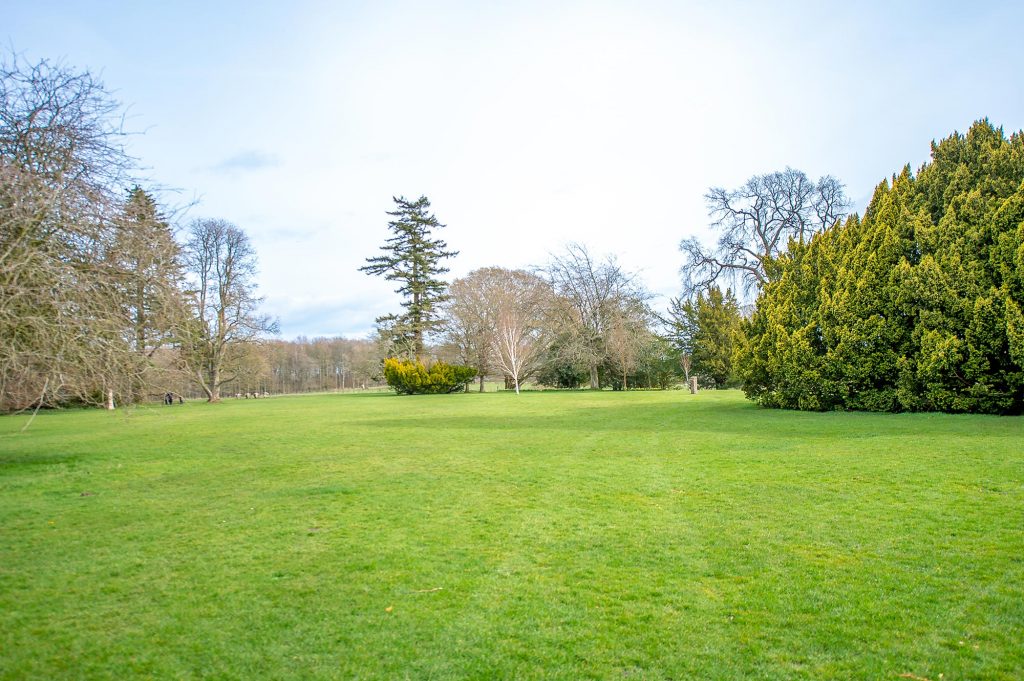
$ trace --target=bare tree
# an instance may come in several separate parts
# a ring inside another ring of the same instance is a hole
[[[444,307],[444,329],[442,335],[444,343],[448,346],[458,362],[476,368],[479,382],[479,391],[483,392],[486,375],[491,371],[494,354],[495,312],[493,304],[493,295],[497,291],[492,281],[495,268],[482,268],[454,281],[449,288],[449,298]]]
[[[536,370],[537,362],[545,347],[545,321],[550,302],[550,288],[542,278],[523,270],[511,270],[499,267],[478,268],[450,286],[450,299],[445,309],[446,328],[445,341],[459,361],[477,368],[480,378],[480,392],[484,391],[483,375],[493,368],[501,370],[509,384],[518,392],[522,382]]]
[[[232,380],[245,369],[249,346],[257,343],[268,334],[277,332],[277,324],[257,311],[262,299],[256,295],[257,256],[244,232],[227,221],[215,219],[195,220],[190,227],[190,237],[185,249],[187,268],[196,285],[192,295],[194,322],[183,343],[183,358],[194,379],[211,402],[219,401],[221,384]]]
[[[44,61],[29,66],[14,55],[0,65],[0,409],[18,409],[34,404],[55,404],[69,398],[113,406],[115,394],[124,393],[125,379],[139,368],[124,335],[111,263],[104,260],[123,188],[134,161],[123,151],[120,106],[91,74]]]
[[[610,363],[621,374],[623,391],[628,389],[628,376],[636,370],[646,347],[651,344],[654,336],[650,330],[651,314],[643,301],[628,300],[613,311],[609,324],[605,343]]]
[[[684,380],[688,386],[690,382],[690,373],[692,365],[692,357],[690,354],[683,352],[679,357],[680,365],[684,373]]]
[[[589,371],[591,389],[600,389],[599,368],[607,356],[606,335],[617,311],[629,301],[643,301],[649,297],[640,285],[636,275],[624,271],[613,257],[608,257],[602,262],[596,262],[584,245],[574,243],[567,246],[565,253],[552,259],[544,270],[550,285],[562,303],[555,306],[555,317],[559,319],[564,340],[563,351]]]
[[[536,275],[520,270],[509,270],[494,268],[495,272],[495,281],[498,285],[493,296],[495,329],[494,340],[496,361],[506,376],[511,378],[517,395],[523,381],[531,376],[539,367],[539,362],[547,346],[548,333],[545,325],[547,312],[550,308],[551,291],[546,281]]]
[[[359,388],[379,384],[374,378],[380,371],[380,359],[377,355],[376,344],[370,340],[339,337],[310,339],[301,336],[293,340],[270,340],[255,347],[261,357],[260,368],[264,373],[252,379],[274,393],[301,393],[327,389]]]
[[[850,206],[841,183],[827,174],[814,183],[802,172],[788,167],[783,171],[754,176],[738,189],[711,188],[705,196],[713,229],[719,233],[717,244],[714,248],[705,246],[695,237],[686,238],[679,244],[685,260],[681,270],[684,292],[687,297],[706,289],[723,277],[728,278],[748,290],[760,287],[769,279],[771,262],[785,250],[791,239],[803,243],[815,233],[833,225],[845,216]]]

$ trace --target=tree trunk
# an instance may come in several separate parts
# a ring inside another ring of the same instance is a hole
[[[207,389],[208,397],[208,402],[212,403],[220,401],[220,371],[219,367],[214,367],[211,372],[209,389]]]
[[[485,383],[484,385],[485,378],[483,374],[482,373],[479,377],[479,392],[481,393],[485,392]]]
[[[106,394],[106,410],[115,410],[114,394],[112,389],[107,389]]]
[[[194,372],[194,377],[196,381],[205,394],[206,394],[209,402],[212,394],[210,389],[209,384],[204,375],[204,369],[199,369]]]
[[[140,283],[136,287],[136,317],[135,321],[136,341],[136,349],[138,353],[145,354],[145,339],[146,341],[145,326],[146,321],[144,309],[145,301],[144,286]]]
[[[600,388],[598,370],[598,368],[596,364],[590,366],[590,390],[599,390]]]

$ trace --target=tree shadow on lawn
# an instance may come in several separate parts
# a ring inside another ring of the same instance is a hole
[[[40,466],[77,463],[80,459],[82,455],[75,453],[49,453],[39,452],[37,453],[0,455],[0,470],[10,467],[21,466]]]
[[[441,410],[395,417],[352,420],[349,424],[378,428],[406,429],[410,428],[497,431],[513,432],[549,431],[585,434],[599,432],[698,434],[702,433],[767,438],[836,439],[867,439],[924,434],[931,438],[975,436],[1020,438],[1024,433],[1024,419],[1016,417],[930,413],[807,412],[763,408],[748,402],[728,403],[721,402],[623,405],[619,403],[591,403],[581,407],[541,412],[515,413],[514,406],[499,414],[447,415]]]

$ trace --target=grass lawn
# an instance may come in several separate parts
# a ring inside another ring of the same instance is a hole
[[[816,414],[761,410],[735,392],[543,393],[433,396],[327,395],[137,409],[129,414],[94,411],[43,413],[22,433],[27,416],[0,417],[0,678],[157,678],[800,679],[1024,679],[1024,419],[941,415]]]

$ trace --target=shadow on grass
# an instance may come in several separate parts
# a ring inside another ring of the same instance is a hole
[[[75,463],[81,458],[81,454],[61,453],[32,453],[21,455],[0,455],[0,468],[23,466],[39,466]]]
[[[513,408],[498,414],[485,413],[451,415],[435,412],[352,420],[350,424],[374,428],[407,428],[509,431],[568,431],[582,435],[595,432],[672,433],[693,435],[699,433],[761,437],[834,438],[867,439],[925,431],[934,437],[970,434],[975,435],[1018,437],[1024,432],[1024,420],[1014,417],[928,413],[806,412],[763,408],[749,402],[725,402],[719,401],[624,405],[621,401],[603,403],[596,401],[575,408],[552,411],[536,411],[536,404],[528,405],[518,414]]]

